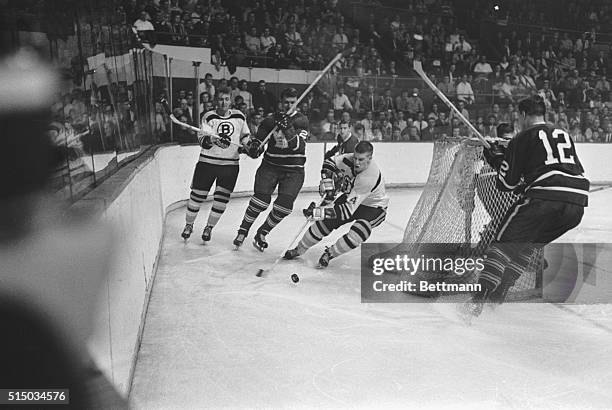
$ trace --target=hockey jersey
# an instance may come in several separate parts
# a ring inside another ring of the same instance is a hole
[[[567,202],[584,206],[588,205],[589,180],[583,175],[584,171],[576,152],[574,143],[567,132],[550,124],[538,124],[521,132],[510,141],[506,150],[505,156],[498,173],[497,186],[499,190],[510,191],[518,187],[522,178],[525,185],[525,196],[535,198]]]
[[[285,130],[276,130],[269,140],[264,155],[263,161],[274,166],[286,169],[303,169],[306,161],[306,141],[308,137],[308,127],[309,125],[307,117],[298,112],[289,119],[289,127]],[[276,124],[273,118],[266,118],[259,127],[257,133],[257,138],[263,141]]]
[[[322,171],[330,171],[338,175],[349,178],[350,182],[350,186],[347,193],[346,202],[339,204],[336,207],[342,219],[349,219],[360,205],[378,208],[387,208],[389,200],[385,188],[385,181],[377,164],[372,160],[367,169],[357,174],[354,169],[353,153],[349,153],[326,159],[324,162]]]
[[[250,134],[250,132],[244,115],[240,110],[230,109],[225,116],[221,116],[215,111],[210,111],[205,113],[202,118],[202,124],[206,123],[216,134],[227,134],[235,144],[241,144],[244,138]],[[233,144],[226,148],[222,148],[214,144],[211,148],[201,148],[199,161],[217,165],[239,165],[239,157],[238,146]]]

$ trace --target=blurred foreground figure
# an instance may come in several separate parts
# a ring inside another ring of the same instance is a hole
[[[111,253],[112,234],[108,227],[89,224],[82,218],[77,221],[67,218],[65,205],[55,201],[45,190],[50,176],[58,164],[66,160],[64,151],[52,144],[46,133],[50,120],[49,112],[59,81],[54,72],[32,52],[22,50],[10,56],[0,57],[0,322],[0,389],[70,389],[70,408],[127,408],[126,402],[95,367],[85,347],[95,322],[95,307],[99,291],[107,276]]]

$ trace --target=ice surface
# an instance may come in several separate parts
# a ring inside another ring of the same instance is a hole
[[[612,408],[612,310],[609,305],[559,306],[548,304],[509,304],[485,313],[471,328],[446,319],[430,303],[360,304],[359,251],[339,257],[325,271],[313,268],[323,250],[339,235],[316,246],[298,261],[282,261],[264,279],[254,276],[258,269],[268,267],[284,249],[303,221],[300,210],[316,197],[303,194],[296,202],[295,211],[268,236],[270,247],[262,254],[251,246],[252,234],[239,251],[234,251],[232,242],[249,199],[233,199],[207,246],[199,239],[211,204],[204,204],[191,239],[185,245],[179,235],[184,224],[184,208],[168,214],[162,253],[149,307],[130,398],[136,408],[149,409],[230,407],[235,408],[355,408],[557,408]],[[370,241],[398,242],[421,190],[392,190],[388,221],[374,231]],[[611,237],[612,226],[607,204],[612,198],[612,190],[594,193],[582,226],[566,240],[585,241]],[[300,282],[293,284],[290,274],[298,273]],[[262,213],[254,228],[266,217]]]

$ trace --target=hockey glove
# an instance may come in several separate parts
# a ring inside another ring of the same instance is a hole
[[[527,186],[528,185],[524,183],[520,183],[520,184],[516,186],[517,187],[513,189],[513,193],[517,194],[518,195],[522,195],[525,193]]]
[[[261,154],[260,147],[261,149],[261,142],[259,139],[253,138],[247,142],[245,149],[246,147],[246,152],[248,156],[255,159],[256,158]]]
[[[319,193],[321,197],[325,198],[326,201],[332,201],[335,197],[336,192],[335,187],[334,180],[331,178],[323,178],[320,182],[319,189]]]
[[[227,149],[231,144],[231,139],[229,135],[222,133],[217,136],[219,137],[214,140],[214,144],[218,146],[223,149]]]
[[[282,130],[289,128],[289,124],[290,116],[287,114],[282,113],[278,113],[276,116],[275,121],[275,125],[277,129]]]
[[[353,178],[352,178],[347,175],[341,175],[336,177],[335,184],[337,192],[348,193],[353,189]]]
[[[505,148],[501,145],[497,143],[493,142],[494,143],[490,143],[490,148],[483,148],[483,153],[486,160],[488,164],[496,170],[499,170],[500,167],[505,155]]]
[[[213,144],[212,137],[209,135],[199,134],[198,137],[199,143],[200,141],[200,146],[205,149],[209,149],[212,148]]]
[[[317,207],[315,203],[312,201],[308,208],[303,210],[305,216],[313,220],[335,219],[337,217],[335,209],[332,207],[320,207],[322,206]]]

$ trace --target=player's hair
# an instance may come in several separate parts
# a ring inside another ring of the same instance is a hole
[[[341,120],[339,123],[339,126],[345,124],[349,126],[350,128],[350,122],[345,120]]]
[[[503,122],[505,123],[500,123],[496,128],[496,132],[498,137],[500,137],[506,134],[513,134],[514,132],[514,127],[512,124]]]
[[[527,115],[544,116],[546,112],[546,107],[543,98],[537,94],[530,97],[524,99],[519,102],[518,107],[518,111]]]
[[[281,94],[281,99],[288,97],[296,97],[298,96],[298,92],[295,88],[291,87],[284,89]]]
[[[361,141],[355,146],[354,151],[355,153],[359,153],[361,154],[366,153],[373,154],[373,145],[368,141]]]
[[[222,95],[220,94],[225,94],[230,95],[231,93],[230,88],[228,87],[219,87],[217,90],[217,96]]]

